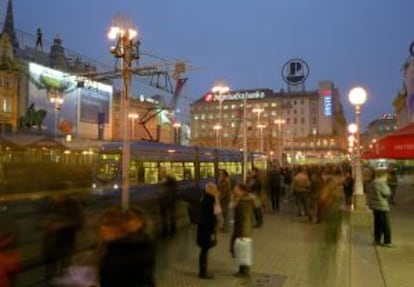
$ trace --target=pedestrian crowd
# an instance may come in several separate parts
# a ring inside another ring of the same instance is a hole
[[[190,204],[189,211],[191,222],[197,225],[197,235],[196,242],[200,249],[198,265],[198,275],[200,279],[210,279],[215,278],[208,271],[208,254],[210,249],[221,243],[217,239],[217,232],[229,233],[229,254],[239,266],[235,276],[248,277],[253,261],[254,229],[263,227],[265,213],[279,213],[284,206],[294,207],[285,210],[294,210],[293,216],[302,217],[311,224],[326,223],[327,240],[334,242],[338,239],[338,234],[341,223],[341,207],[352,210],[355,183],[352,170],[349,166],[307,166],[281,167],[276,164],[270,164],[267,171],[261,170],[254,167],[249,171],[245,182],[233,177],[224,169],[220,170],[217,182],[206,182],[201,198],[195,204]],[[156,250],[154,240],[148,235],[146,215],[141,210],[133,209],[126,211],[116,208],[107,209],[100,217],[97,226],[97,240],[92,249],[82,261],[77,263],[73,259],[77,235],[84,225],[85,217],[82,206],[78,200],[65,195],[52,196],[45,207],[44,217],[39,221],[39,226],[44,232],[43,256],[45,265],[45,281],[48,286],[105,287],[125,286],[142,287],[155,287]],[[390,212],[390,204],[396,204],[396,192],[398,184],[398,175],[395,169],[388,171],[366,169],[364,173],[364,191],[374,218],[374,245],[392,247]],[[12,287],[21,265],[19,252],[16,243],[18,239],[12,223],[4,217],[0,217],[0,287]],[[161,222],[161,237],[172,238],[176,232],[176,219],[177,181],[165,172],[162,176],[162,184],[158,199]]]

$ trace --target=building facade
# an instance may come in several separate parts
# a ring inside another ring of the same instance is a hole
[[[384,113],[382,117],[377,119],[370,122],[365,133],[361,137],[361,142],[364,149],[365,150],[372,148],[375,143],[380,139],[395,131],[397,127],[396,117],[390,114]]]
[[[342,159],[346,151],[346,122],[343,112],[338,91],[331,81],[320,82],[318,90],[298,92],[276,92],[270,89],[234,91],[224,95],[213,94],[209,93],[193,103],[190,108],[192,144],[200,146],[212,146],[228,149],[243,149],[243,124],[247,125],[246,137],[247,137],[248,150],[265,152],[272,159],[281,159],[285,162],[295,163],[332,161]],[[246,111],[244,111],[244,103],[246,97]]]

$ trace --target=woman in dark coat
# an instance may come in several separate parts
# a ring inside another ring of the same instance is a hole
[[[198,223],[197,234],[197,243],[200,248],[199,263],[199,278],[204,279],[212,279],[213,277],[207,273],[208,263],[208,250],[216,245],[216,239],[217,219],[215,213],[215,199],[218,193],[217,186],[213,183],[207,183],[205,193],[201,198],[200,211],[200,218]]]
[[[350,172],[347,172],[343,183],[343,189],[345,198],[345,202],[347,206],[351,206],[352,204],[352,198],[354,191],[354,180]]]

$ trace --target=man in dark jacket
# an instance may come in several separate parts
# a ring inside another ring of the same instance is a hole
[[[261,227],[263,224],[263,215],[261,197],[262,186],[260,181],[258,172],[259,172],[257,168],[253,168],[250,173],[248,181],[248,187],[255,197],[255,202],[254,213],[256,224],[255,222],[255,227]]]
[[[215,199],[218,194],[217,186],[213,183],[206,183],[206,187],[205,194],[201,197],[200,214],[200,218],[198,223],[197,234],[197,245],[201,248],[199,258],[199,278],[204,279],[211,279],[214,277],[207,273],[208,265],[208,250],[216,245],[216,239],[217,219],[215,213]]]
[[[219,191],[220,205],[222,210],[223,222],[222,231],[224,232],[228,232],[230,219],[229,216],[229,206],[231,198],[231,194],[232,190],[230,178],[228,172],[225,170],[220,170],[219,177],[219,186],[218,184]]]

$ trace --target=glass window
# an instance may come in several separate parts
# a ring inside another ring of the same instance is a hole
[[[158,166],[156,162],[145,162],[143,163],[144,171],[144,182],[147,184],[154,184],[159,182],[159,179]]]
[[[200,165],[200,178],[204,179],[205,178],[210,178],[215,176],[214,173],[214,163],[210,162],[201,162]]]
[[[192,162],[185,162],[184,165],[184,180],[193,180],[195,176],[194,177],[195,173],[194,163]]]
[[[275,103],[273,103],[272,102],[271,107],[276,107],[278,105]]]
[[[130,163],[129,172],[130,182],[133,183],[138,183],[138,165],[137,161],[131,161]]]
[[[173,162],[172,165],[172,172],[171,174],[175,177],[177,181],[182,181],[184,178],[184,174],[183,163],[181,162]]]
[[[301,124],[304,124],[305,122],[305,120],[302,116],[301,120]]]

